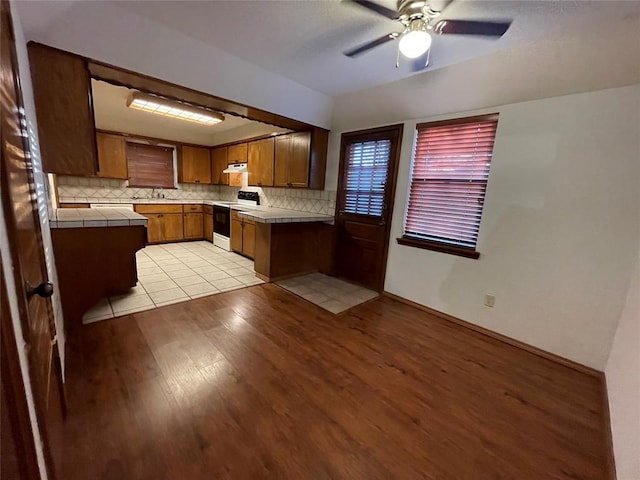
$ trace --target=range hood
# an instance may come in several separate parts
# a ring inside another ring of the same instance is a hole
[[[229,164],[225,170],[224,169],[222,173],[244,173],[248,171],[247,168],[247,163],[236,163],[234,164]]]

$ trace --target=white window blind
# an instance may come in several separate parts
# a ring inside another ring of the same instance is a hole
[[[345,189],[343,211],[347,213],[373,216],[378,217],[382,216],[384,208],[385,189],[391,152],[391,140],[387,139],[377,140],[353,143],[347,146],[346,165],[344,172],[344,185]]]
[[[413,163],[408,208],[405,224],[405,237],[443,243],[464,248],[475,249],[477,241],[498,120],[496,115],[417,125],[418,131]]]

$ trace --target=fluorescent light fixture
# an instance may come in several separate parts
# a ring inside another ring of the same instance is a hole
[[[430,34],[426,30],[426,24],[423,20],[419,19],[411,22],[408,32],[404,33],[399,42],[399,50],[404,56],[411,59],[419,57],[428,51],[432,41]]]
[[[160,97],[139,92],[133,92],[129,97],[127,101],[127,106],[131,108],[161,115],[205,125],[214,125],[224,121],[224,115],[220,113]]]

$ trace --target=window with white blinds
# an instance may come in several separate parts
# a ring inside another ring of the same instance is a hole
[[[365,215],[378,217],[382,216],[384,208],[385,192],[392,144],[390,139],[368,141],[351,143],[347,146],[346,157],[346,163],[344,171],[344,200],[343,209],[345,213]]]
[[[405,223],[404,238],[427,242],[445,244],[458,249],[475,251],[482,213],[497,127],[498,114],[465,118],[417,125],[417,139],[413,161],[408,208]]]

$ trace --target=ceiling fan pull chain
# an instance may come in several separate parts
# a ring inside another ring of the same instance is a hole
[[[399,67],[400,51],[399,45],[398,44],[397,50],[396,67],[397,70]]]

